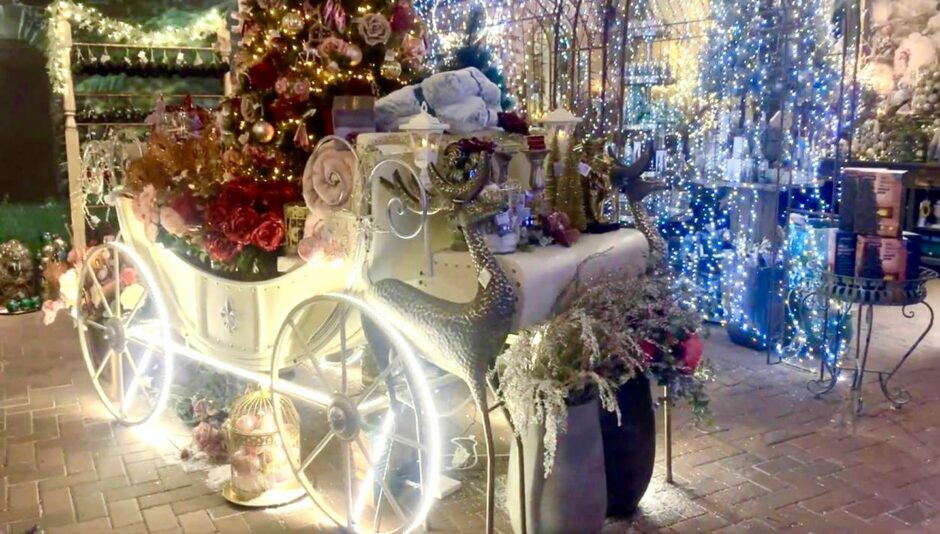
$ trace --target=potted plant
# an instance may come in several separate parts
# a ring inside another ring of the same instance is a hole
[[[510,413],[515,429],[523,444],[524,481],[526,492],[525,512],[528,532],[598,532],[604,525],[607,503],[602,439],[597,414],[599,407],[616,412],[616,381],[597,373],[596,368],[604,358],[601,346],[624,341],[597,337],[596,332],[604,330],[583,309],[571,308],[550,321],[523,331],[513,345],[497,359],[495,371],[499,384],[499,394]],[[518,448],[513,440],[507,486],[508,507],[514,531],[520,531],[522,507],[519,502]]]
[[[691,307],[692,297],[666,273],[653,270],[636,278],[610,280],[587,289],[571,305],[591,317],[598,339],[619,341],[601,345],[603,356],[595,365],[595,373],[618,385],[616,412],[602,411],[600,415],[605,461],[609,516],[628,516],[635,511],[651,480],[655,458],[655,419],[649,381],[671,388],[671,397],[688,398],[697,420],[708,416],[708,400],[703,388],[708,375],[707,366],[702,366],[703,345],[698,333],[701,323],[699,313]]]

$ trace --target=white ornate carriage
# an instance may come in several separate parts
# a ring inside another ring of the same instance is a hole
[[[440,355],[419,354],[409,325],[390,323],[388,313],[363,299],[363,267],[369,260],[382,266],[383,275],[415,281],[440,297],[453,301],[472,299],[477,277],[466,276],[473,266],[467,253],[443,253],[436,258],[437,276],[427,277],[419,244],[401,240],[429,231],[428,215],[393,211],[386,192],[372,172],[354,205],[367,206],[363,213],[349,211],[349,225],[357,245],[344,261],[301,262],[275,279],[254,283],[231,281],[196,268],[173,252],[149,240],[144,225],[133,212],[131,199],[123,198],[116,202],[121,240],[89,250],[82,270],[76,316],[89,373],[106,407],[121,423],[136,424],[148,421],[163,409],[173,377],[173,358],[180,356],[241,377],[271,390],[274,397],[289,399],[300,408],[302,433],[279,413],[274,415],[283,444],[299,433],[301,454],[287,454],[296,477],[311,498],[337,526],[354,531],[407,532],[423,524],[435,499],[442,451],[439,423],[423,358],[440,365]],[[600,250],[608,252],[594,268],[607,271],[613,264],[637,272],[645,265],[646,239],[636,231],[623,231],[591,237],[572,249],[559,249],[549,263],[542,252],[504,257],[502,264],[520,295],[514,322],[516,329],[547,317],[563,284],[585,258]],[[381,157],[368,163],[370,172],[382,165],[385,177],[410,166],[404,161]],[[409,218],[422,229],[405,236],[389,227],[395,214]],[[379,369],[370,369],[361,353],[370,346]]]

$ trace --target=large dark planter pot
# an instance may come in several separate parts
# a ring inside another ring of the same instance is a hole
[[[655,417],[649,381],[645,376],[639,375],[625,384],[618,390],[617,398],[621,414],[621,424],[618,428],[616,414],[604,410],[600,410],[601,428],[604,451],[607,492],[607,517],[625,517],[633,514],[650,483],[654,469],[656,438]]]

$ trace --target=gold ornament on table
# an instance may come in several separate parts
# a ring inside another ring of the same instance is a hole
[[[616,192],[610,180],[610,171],[612,162],[603,151],[607,140],[599,137],[598,139],[587,139],[577,148],[582,154],[590,167],[590,171],[584,184],[585,208],[589,229],[598,232],[613,230],[619,227],[619,221],[611,219],[605,211],[605,206],[610,203],[617,207]]]
[[[251,128],[251,133],[252,137],[256,142],[264,144],[271,142],[276,134],[275,129],[273,125],[266,121],[262,120],[253,124]]]
[[[584,179],[580,171],[580,162],[570,142],[564,157],[563,171],[556,181],[556,188],[553,209],[568,215],[573,228],[583,231],[587,228],[587,220],[585,212],[584,191]]]
[[[6,306],[8,302],[21,300],[33,296],[34,290],[35,272],[33,258],[28,248],[16,239],[0,244],[0,307]]]
[[[244,506],[278,506],[294,501],[306,493],[295,477],[288,454],[292,455],[295,463],[299,463],[300,447],[300,425],[298,413],[292,403],[285,397],[281,397],[279,405],[275,406],[271,393],[263,388],[254,388],[234,402],[228,419],[225,424],[226,440],[231,468],[231,481],[226,484],[222,496],[231,502]],[[285,427],[283,434],[279,435],[275,415],[275,409],[280,410]],[[282,443],[280,435],[288,436],[289,443]]]

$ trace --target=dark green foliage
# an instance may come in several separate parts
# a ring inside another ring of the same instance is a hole
[[[41,247],[43,233],[50,233],[65,236],[66,230],[67,206],[62,202],[50,201],[45,204],[37,205],[0,202],[0,242],[16,239],[22,242],[31,250],[36,251]]]
[[[485,12],[481,6],[474,6],[468,15],[465,32],[464,44],[455,50],[452,57],[446,62],[443,71],[457,70],[469,67],[477,67],[486,77],[500,88],[501,96],[501,106],[504,111],[514,108],[514,103],[506,86],[505,80],[488,47],[479,37],[484,28],[485,18]]]

